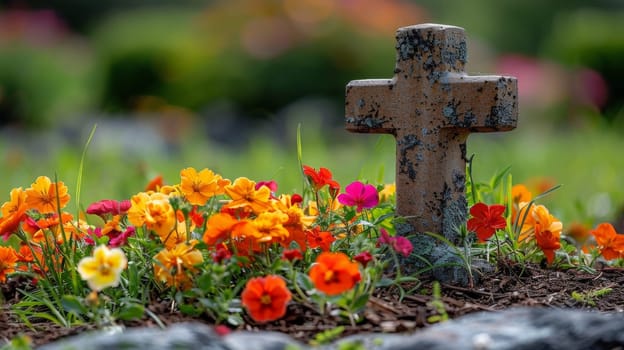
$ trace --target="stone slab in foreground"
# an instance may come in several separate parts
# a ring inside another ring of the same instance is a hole
[[[128,329],[124,333],[110,334],[99,332],[84,334],[39,347],[40,350],[137,349],[162,350],[184,349],[201,350],[253,350],[337,349],[346,342],[362,347],[352,349],[425,349],[429,350],[446,349],[467,349],[491,350],[514,349],[550,349],[554,350],[595,349],[615,349],[624,347],[624,314],[608,314],[572,309],[526,308],[516,308],[497,312],[483,312],[468,315],[418,331],[410,335],[382,334],[366,334],[347,337],[331,345],[313,348],[303,344],[281,333],[269,332],[235,332],[223,337],[219,336],[207,325],[196,323],[186,323],[175,325],[165,330],[150,328]]]

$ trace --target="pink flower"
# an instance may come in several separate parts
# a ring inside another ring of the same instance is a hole
[[[119,247],[126,244],[128,238],[135,235],[136,230],[134,226],[128,226],[124,232],[122,232],[115,236],[110,239],[109,244],[110,247]]]
[[[386,230],[382,228],[380,231],[380,236],[378,240],[378,244],[385,244],[391,247],[395,251],[405,257],[407,257],[411,254],[413,250],[413,246],[411,242],[406,238],[401,236],[391,237]]]
[[[106,214],[117,215],[122,214],[127,212],[131,206],[131,202],[128,200],[117,201],[115,200],[103,200],[90,204],[86,211],[88,214],[92,214],[102,216]]]
[[[357,206],[357,212],[363,211],[361,210],[375,207],[379,202],[379,197],[376,189],[373,185],[367,184],[358,181],[354,181],[345,188],[345,193],[338,195],[338,201],[342,204],[348,206]]]

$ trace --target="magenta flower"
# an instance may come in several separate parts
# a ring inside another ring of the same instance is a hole
[[[386,230],[382,228],[380,231],[380,236],[378,240],[378,244],[385,244],[391,247],[397,253],[407,257],[411,254],[413,250],[413,246],[411,242],[406,238],[401,236],[391,237]]]
[[[374,208],[379,202],[379,197],[376,189],[373,185],[367,184],[357,181],[355,181],[345,187],[345,193],[338,195],[338,201],[342,204],[348,206],[357,206],[357,212],[361,212],[363,209]]]
[[[123,201],[109,200],[108,199],[92,203],[87,209],[86,212],[89,214],[94,214],[99,216],[103,216],[107,214],[116,215],[122,214],[128,211],[131,206],[130,200],[121,200]]]

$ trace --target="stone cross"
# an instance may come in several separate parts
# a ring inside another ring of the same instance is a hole
[[[457,244],[457,228],[465,221],[467,213],[465,194],[466,166],[466,140],[469,134],[475,132],[507,131],[517,127],[517,82],[515,78],[498,76],[469,76],[463,71],[467,58],[467,50],[464,30],[458,27],[434,24],[423,24],[397,29],[397,56],[393,79],[352,80],[346,87],[346,127],[349,131],[363,133],[383,133],[395,135],[396,141],[396,215],[407,217],[411,232],[433,232],[442,235]]]

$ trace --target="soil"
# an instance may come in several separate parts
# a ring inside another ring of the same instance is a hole
[[[618,287],[624,284],[624,269],[605,267],[592,274],[576,269],[560,270],[531,265],[524,268],[504,266],[481,278],[479,285],[471,288],[451,285],[441,285],[441,297],[436,299],[444,304],[442,309],[436,307],[432,293],[432,281],[425,279],[416,287],[418,291],[399,300],[398,288],[381,289],[371,299],[356,326],[352,326],[343,319],[319,315],[312,306],[291,303],[286,316],[281,320],[262,325],[254,323],[251,319],[245,318],[246,323],[237,329],[252,330],[267,330],[285,333],[305,343],[309,342],[317,334],[340,325],[345,327],[340,337],[353,334],[370,332],[409,333],[436,323],[431,316],[451,319],[474,312],[500,310],[517,306],[564,308],[586,308],[608,313],[624,312],[624,290]],[[17,295],[8,285],[2,291],[8,302],[0,310],[0,345],[19,334],[28,335],[35,346],[68,336],[78,334],[93,327],[64,328],[44,321],[31,320],[34,330],[19,322],[9,310]],[[166,325],[187,321],[195,321],[212,324],[208,319],[195,318],[170,310],[170,304],[163,302],[158,304],[149,305],[149,309]],[[124,323],[128,327],[159,327],[154,320],[146,316],[141,320]],[[601,296],[576,300],[572,296],[573,292],[587,294],[608,288],[612,290]]]

